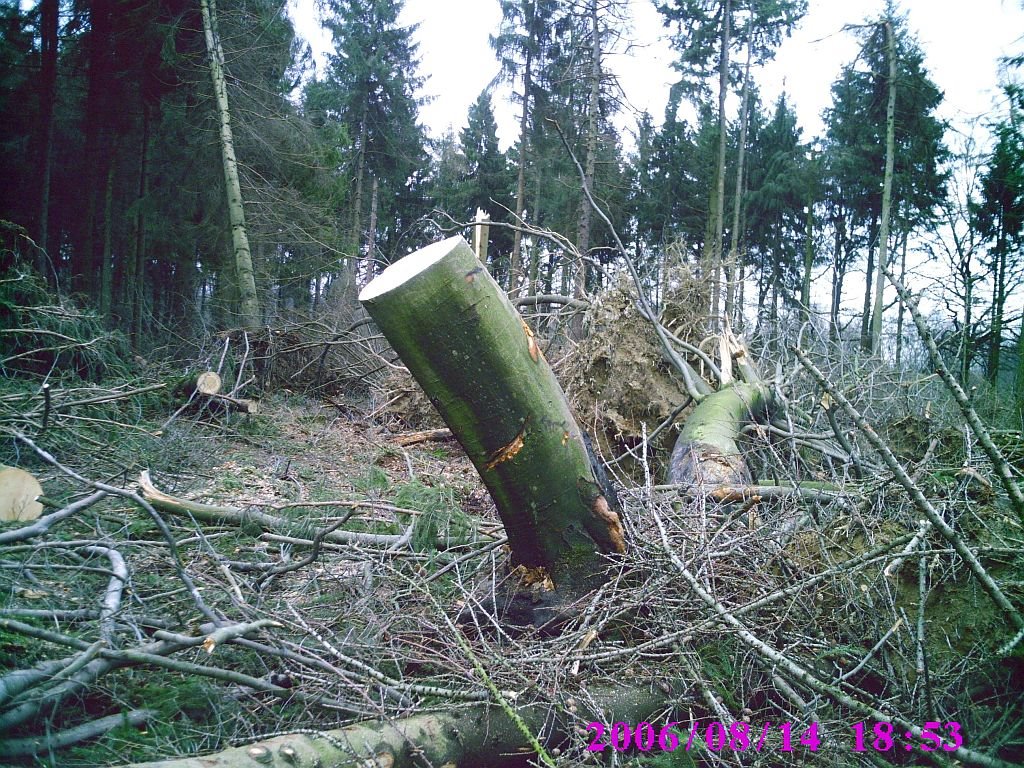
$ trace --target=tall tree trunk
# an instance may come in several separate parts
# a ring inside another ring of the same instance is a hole
[[[839,314],[841,302],[843,282],[845,277],[845,269],[844,250],[846,246],[846,223],[843,209],[839,205],[834,221],[833,271],[830,313],[830,328],[829,333],[831,342],[838,341],[840,333],[839,322]]]
[[[899,368],[902,361],[903,339],[903,333],[905,306],[903,302],[899,302],[897,318],[896,347],[896,367]],[[900,265],[900,279],[901,283],[906,284],[906,260],[909,236],[909,233],[903,233],[902,238]],[[970,316],[970,310],[968,310],[968,320]]]
[[[59,0],[40,0],[40,13],[41,53],[39,139],[38,166],[39,190],[36,239],[39,249],[38,267],[41,275],[50,278],[52,270],[47,260],[49,245],[49,215],[53,149],[54,122],[53,118],[56,92],[58,53]]]
[[[365,170],[366,144],[368,131],[367,120],[367,108],[364,104],[359,127],[359,135],[356,162],[355,185],[353,196],[353,201],[351,239],[351,246],[353,250],[353,259],[352,264],[358,264],[359,255],[362,245],[361,215],[363,206],[363,187]]]
[[[582,197],[579,224],[578,248],[580,256],[575,278],[575,298],[583,298],[586,294],[587,257],[590,247],[592,215],[592,210],[586,193],[593,195],[598,143],[598,120],[601,73],[601,54],[597,0],[591,0],[589,10],[592,37],[590,71],[590,87],[588,109],[584,182],[585,191]]]
[[[712,295],[711,314],[713,327],[717,327],[720,304],[722,255],[724,230],[725,182],[727,140],[727,123],[725,106],[728,89],[729,50],[731,43],[731,0],[725,0],[723,10],[719,75],[718,114],[719,143],[716,175],[715,202],[713,209],[714,220],[711,247]]]
[[[1006,261],[1007,241],[1004,222],[1000,221],[997,237],[995,270],[992,305],[992,319],[990,327],[990,342],[987,366],[987,375],[990,382],[996,383],[999,373],[1001,353],[1002,333],[1004,321],[1004,311],[1006,296]]]
[[[874,309],[872,315],[870,348],[877,354],[881,354],[881,340],[885,277],[884,273],[888,266],[888,244],[890,229],[891,204],[894,169],[895,139],[896,61],[892,21],[888,18],[884,23],[885,29],[888,66],[885,162],[883,183],[881,217],[878,250],[878,267],[875,282]]]
[[[871,339],[870,335],[871,323],[871,313],[873,293],[873,280],[875,273],[875,258],[877,226],[877,220],[872,220],[869,231],[869,241],[867,261],[865,271],[865,282],[862,317],[861,322],[861,334],[860,341],[862,350],[871,352]]]
[[[378,177],[374,175],[371,186],[371,200],[369,224],[367,238],[366,274],[371,276],[377,272],[376,234],[378,219],[379,187]]]
[[[811,282],[813,263],[815,254],[814,245],[814,218],[813,201],[809,201],[807,206],[805,228],[805,244],[801,290],[802,315],[805,322],[809,322],[811,315]]]
[[[148,192],[149,126],[150,117],[149,109],[143,104],[142,121],[142,133],[140,147],[140,167],[138,187],[138,197],[136,205],[134,256],[131,278],[126,287],[130,318],[129,323],[133,347],[137,350],[140,346],[143,328],[144,293],[147,283],[145,271],[146,253],[146,199]]]
[[[530,269],[528,279],[527,296],[536,296],[537,284],[540,279],[540,247],[537,237],[532,238]],[[534,191],[534,204],[532,209],[536,215],[539,210],[541,195],[541,177],[538,173],[535,178]],[[550,254],[545,269],[545,282],[546,288],[545,293],[550,293],[552,276]],[[513,284],[510,274],[508,288],[510,291]],[[515,234],[519,235],[518,229]]]
[[[109,320],[112,308],[113,286],[113,215],[113,198],[115,165],[112,161],[107,170],[104,198],[103,234],[101,252],[99,309],[100,315]]]
[[[520,122],[520,132],[518,170],[516,192],[515,226],[512,251],[510,259],[508,292],[514,296],[518,293],[518,282],[521,270],[522,227],[525,203],[526,170],[529,145],[529,122],[530,112],[529,108],[532,85],[532,39],[525,55],[523,82],[523,98]],[[527,22],[532,37],[534,24],[532,19]],[[535,6],[531,4],[531,9],[536,13]]]
[[[623,528],[598,479],[583,437],[565,397],[530,330],[464,240],[458,236],[430,245],[396,263],[361,291],[360,300],[464,447],[494,500],[508,536],[514,559],[525,566],[543,567],[561,594],[583,592],[601,582],[607,561],[603,553],[624,552]]]
[[[248,240],[242,197],[235,154],[224,71],[224,55],[217,29],[215,0],[200,0],[205,37],[218,116],[220,139],[237,286],[239,297],[239,315],[244,327],[252,328],[260,326],[260,316],[252,256]]]
[[[745,155],[749,116],[750,77],[752,54],[752,37],[748,35],[746,60],[744,74],[740,121],[740,136],[737,156],[736,179],[734,197],[732,226],[730,233],[730,247],[725,269],[726,287],[725,317],[731,322],[735,319],[736,274],[740,239],[740,228],[742,204]]]
[[[109,126],[112,114],[109,104],[113,89],[113,71],[112,48],[114,3],[110,0],[94,0],[90,6],[88,48],[89,56],[84,147],[82,161],[84,166],[82,174],[85,190],[85,208],[84,227],[81,233],[81,247],[76,250],[72,273],[74,278],[67,287],[90,293],[97,290],[101,265],[98,244],[99,217],[106,188],[107,170],[111,161],[111,146]]]
[[[1017,357],[1014,380],[1014,402],[1015,410],[1014,414],[1017,419],[1024,420],[1024,319],[1022,319],[1022,324],[1019,334],[1016,347],[1017,351]]]

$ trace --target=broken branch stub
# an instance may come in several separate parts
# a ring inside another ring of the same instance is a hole
[[[530,330],[462,237],[455,237],[432,244],[394,263],[360,293],[361,301],[464,448],[494,500],[507,533],[514,559],[523,565],[544,567],[559,589],[579,590],[592,586],[602,578],[605,553],[624,552],[623,529],[618,514],[611,507],[597,479],[581,433],[565,397]]]

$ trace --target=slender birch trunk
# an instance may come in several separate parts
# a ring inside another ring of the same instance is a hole
[[[516,295],[521,266],[522,228],[525,208],[525,175],[528,158],[529,128],[529,103],[532,86],[532,53],[528,48],[525,58],[523,80],[523,99],[520,126],[519,156],[516,195],[515,225],[513,245],[510,261],[508,291],[512,295]]]
[[[719,139],[715,199],[713,210],[714,219],[711,246],[712,296],[711,313],[713,326],[717,328],[720,303],[722,258],[724,223],[726,151],[728,138],[725,108],[728,86],[729,51],[731,30],[731,0],[725,0],[723,11],[719,76],[718,114],[719,122]]]
[[[732,227],[730,235],[730,248],[725,270],[726,278],[726,289],[725,316],[731,322],[736,311],[736,279],[742,203],[744,167],[749,117],[749,108],[750,76],[752,53],[752,39],[748,36],[741,111],[741,127],[738,151]],[[738,310],[742,314],[742,305]]]
[[[216,29],[216,9],[215,0],[200,0],[201,10],[211,75],[217,108],[230,225],[234,257],[234,262],[239,299],[239,310],[243,327],[259,327],[260,315],[255,280],[252,256],[248,240],[236,158],[235,156],[224,72],[224,55]]]
[[[871,320],[870,349],[879,355],[881,351],[881,340],[885,271],[888,267],[888,242],[890,230],[892,187],[894,171],[895,131],[896,63],[892,23],[888,18],[885,22],[886,43],[888,62],[888,94],[886,124],[886,150],[878,250],[878,268],[875,277],[874,307]]]

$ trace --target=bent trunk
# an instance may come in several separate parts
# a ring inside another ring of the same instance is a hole
[[[467,452],[495,502],[516,561],[530,567],[543,566],[559,590],[585,590],[600,581],[607,552],[624,552],[623,527],[598,481],[584,439],[565,398],[532,333],[502,291],[460,236],[433,244],[395,263],[364,289],[359,298]]]

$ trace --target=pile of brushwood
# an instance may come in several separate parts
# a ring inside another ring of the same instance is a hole
[[[495,602],[510,583],[541,593],[544,579],[512,564],[496,511],[459,446],[441,432],[406,435],[383,375],[397,364],[380,341],[363,335],[345,387],[322,391],[342,343],[369,325],[301,326],[214,338],[187,363],[138,358],[89,314],[54,300],[20,305],[2,333],[0,462],[33,474],[44,490],[42,515],[0,524],[0,761],[13,765],[88,766],[168,760],[167,765],[520,765],[919,764],[1009,765],[1024,762],[1024,628],[1024,526],[1012,432],[986,430],[967,402],[935,376],[894,369],[804,329],[799,350],[777,346],[761,369],[782,371],[767,387],[771,415],[738,425],[735,440],[747,463],[743,484],[664,483],[673,437],[700,403],[728,388],[759,361],[727,337],[696,338],[694,329],[662,328],[664,345],[637,338],[622,372],[611,368],[625,340],[613,316],[655,339],[653,320],[617,293],[597,299],[578,358],[565,363],[563,380],[584,424],[600,427],[599,450],[617,481],[628,550],[609,560],[603,585],[563,611],[558,626],[536,627]],[[258,413],[218,407],[187,384],[204,371],[217,372],[235,398],[260,400]],[[652,370],[665,379],[646,417],[635,398]],[[685,376],[665,362],[674,356],[693,366]]]

